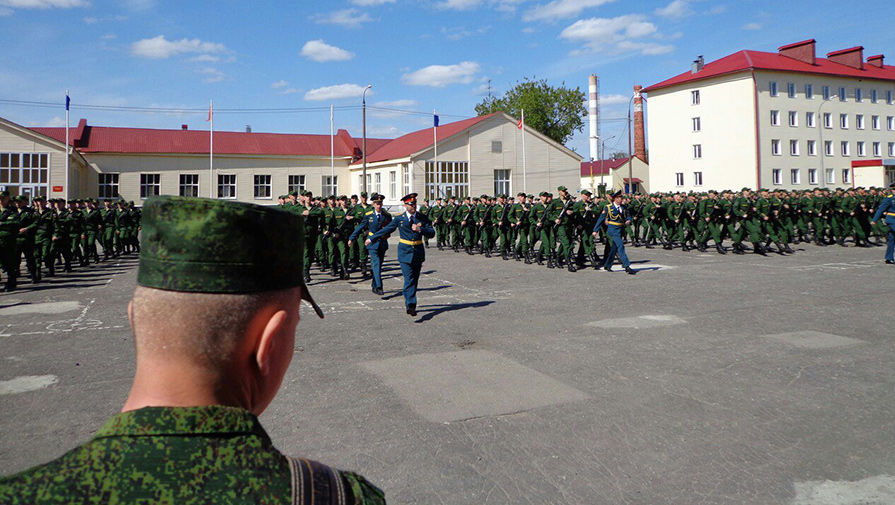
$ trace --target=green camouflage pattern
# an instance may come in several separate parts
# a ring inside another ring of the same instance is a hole
[[[0,503],[11,505],[129,503],[179,504],[287,504],[291,502],[291,477],[287,458],[275,448],[257,418],[245,409],[221,406],[196,407],[150,407],[115,415],[99,430],[93,439],[51,462],[0,480]],[[360,505],[385,504],[383,492],[356,473],[336,470],[345,485],[348,502]]]
[[[138,276],[138,285],[165,290],[208,293],[244,293],[279,290],[303,285],[301,265],[294,260],[302,256],[304,241],[304,216],[277,208],[238,202],[201,198],[170,196],[159,196],[148,199],[142,213],[142,237]]]

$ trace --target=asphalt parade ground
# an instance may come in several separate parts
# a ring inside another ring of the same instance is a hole
[[[394,244],[387,255],[384,298],[371,294],[369,280],[338,281],[314,268],[311,291],[327,315],[320,321],[306,305],[298,329],[294,360],[278,397],[260,418],[279,449],[359,472],[384,489],[391,504],[895,504],[895,267],[884,265],[882,248],[799,245],[792,256],[756,256],[627,248],[637,276],[586,269],[575,273],[511,261],[428,249],[420,284],[418,316],[405,314]],[[124,403],[133,373],[133,341],[124,311],[135,284],[136,258],[128,257],[46,280],[0,297],[0,475],[48,461],[89,438]]]

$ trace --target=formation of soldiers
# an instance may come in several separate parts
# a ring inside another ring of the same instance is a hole
[[[134,206],[134,202],[87,199],[82,200],[46,199],[42,196],[34,197],[31,201],[25,196],[20,195],[12,197],[7,190],[0,193],[0,256],[5,279],[3,291],[16,290],[23,258],[31,283],[40,283],[44,276],[55,276],[57,267],[71,273],[74,266],[84,267],[124,255],[139,251],[139,235],[141,211]]]

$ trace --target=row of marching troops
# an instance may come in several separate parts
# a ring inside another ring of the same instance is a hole
[[[44,276],[55,276],[57,266],[71,273],[74,264],[85,266],[139,250],[140,209],[134,207],[134,202],[87,199],[82,200],[46,199],[42,196],[36,196],[30,202],[26,195],[11,196],[7,190],[0,193],[0,257],[5,280],[3,291],[11,291],[16,289],[23,259],[32,283],[39,283]]]

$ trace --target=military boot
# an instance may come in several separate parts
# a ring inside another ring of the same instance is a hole
[[[548,254],[547,263],[547,269],[551,269],[555,268],[554,258],[552,254]]]
[[[766,256],[766,250],[761,244],[756,242],[757,243],[753,243],[753,252],[756,254],[763,255],[761,256]]]
[[[539,250],[536,254],[536,263],[539,265],[543,265],[543,255]]]
[[[574,262],[572,262],[570,257],[566,257],[567,268],[569,272],[576,272],[577,270],[576,266],[575,266]]]
[[[726,250],[724,248],[721,244],[716,244],[716,249],[719,254],[726,254]]]

